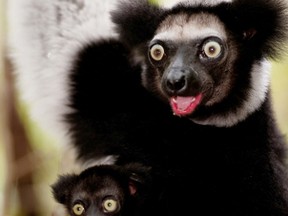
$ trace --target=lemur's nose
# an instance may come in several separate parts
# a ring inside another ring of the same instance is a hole
[[[193,95],[194,93],[199,91],[200,85],[198,74],[193,70],[189,68],[175,67],[173,67],[168,71],[165,79],[163,84],[165,89],[168,94],[177,95]]]
[[[185,71],[182,69],[172,69],[170,73],[167,75],[166,86],[167,90],[171,92],[176,93],[182,91],[184,91],[186,87],[186,82]]]

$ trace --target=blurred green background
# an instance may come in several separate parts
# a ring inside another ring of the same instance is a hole
[[[39,207],[41,210],[40,214],[44,216],[48,214],[54,206],[50,189],[50,184],[54,182],[59,171],[60,149],[51,137],[49,137],[42,131],[38,128],[36,124],[31,121],[28,114],[29,110],[21,103],[17,108],[21,118],[23,120],[28,133],[28,137],[32,144],[33,152],[38,155],[40,159],[33,176],[35,184],[34,187],[37,197],[39,200]],[[6,93],[4,78],[4,58],[5,36],[5,11],[4,0],[0,0],[0,214],[4,216],[1,212],[5,210],[4,199],[5,189],[5,180],[9,171],[9,164],[6,163],[7,159],[7,152],[9,140],[9,136],[7,136],[7,129],[5,123],[5,112],[2,112],[5,102],[4,97]],[[284,134],[288,134],[288,56],[280,62],[273,62],[272,73],[272,94],[274,103],[275,113],[278,121]],[[9,199],[10,205],[10,215],[15,215],[24,216],[19,208],[16,186],[10,195],[12,197]]]

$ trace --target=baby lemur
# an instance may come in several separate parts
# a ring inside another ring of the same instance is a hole
[[[55,199],[66,207],[68,214],[72,216],[90,216],[95,215],[100,216],[104,215],[115,216],[121,215],[130,216],[141,215],[147,211],[144,208],[150,192],[151,186],[150,172],[150,168],[134,163],[136,164],[128,164],[124,166],[110,165],[97,165],[86,169],[79,174],[71,174],[61,175],[57,181],[52,186],[52,191]]]

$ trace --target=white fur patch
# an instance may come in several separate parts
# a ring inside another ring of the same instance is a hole
[[[192,6],[199,5],[208,6],[212,6],[217,5],[224,2],[229,2],[227,3],[234,1],[232,0],[163,0],[159,2],[161,2],[161,6],[165,8],[171,8],[175,6],[180,3],[184,3],[185,5]]]
[[[263,60],[262,62],[254,64],[251,74],[251,84],[249,92],[250,93],[247,98],[243,98],[244,102],[236,111],[232,111],[228,113],[221,115],[215,115],[203,121],[195,121],[196,123],[204,125],[213,125],[219,127],[230,127],[242,121],[247,118],[247,117],[261,106],[265,99],[270,85],[271,73],[271,64],[267,60]]]
[[[191,39],[204,38],[210,36],[216,36],[223,39],[226,39],[225,28],[224,26],[216,16],[208,14],[203,13],[199,14],[195,14],[190,16],[186,14],[180,14],[168,16],[161,24],[159,28],[157,29],[156,34],[153,39],[163,40],[180,41],[190,41]]]
[[[110,17],[109,13],[114,7],[116,0],[53,0],[7,0],[8,8],[8,23],[9,27],[8,38],[8,52],[14,64],[17,76],[17,82],[20,94],[30,107],[33,117],[46,131],[50,132],[62,143],[69,143],[69,137],[67,137],[67,127],[63,121],[63,116],[72,110],[67,106],[70,92],[68,76],[76,54],[82,47],[98,39],[116,37]]]
[[[93,166],[102,165],[111,165],[115,164],[116,160],[117,160],[117,156],[109,155],[110,156],[106,156],[95,160],[90,159],[92,160],[85,161],[85,162],[82,167],[82,170],[86,169]]]

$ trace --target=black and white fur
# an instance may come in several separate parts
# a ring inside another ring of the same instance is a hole
[[[88,168],[79,174],[68,174],[59,176],[57,181],[51,186],[54,198],[67,209],[67,213],[72,216],[77,215],[94,216],[107,215],[111,216],[124,215],[126,216],[133,215],[147,214],[148,210],[146,207],[147,203],[152,201],[148,198],[152,194],[151,187],[151,178],[149,174],[149,168],[138,164],[127,164],[126,166],[106,165],[99,165]]]
[[[81,164],[106,163],[114,163],[122,165],[132,162],[138,162],[152,167],[154,180],[157,190],[155,197],[158,201],[155,211],[162,215],[212,214],[231,215],[260,215],[279,216],[288,215],[287,187],[286,146],[275,121],[270,98],[270,68],[268,60],[279,57],[284,46],[287,31],[286,6],[283,0],[186,1],[176,6],[159,7],[142,0],[122,1],[111,9],[116,32],[113,27],[109,32],[113,35],[81,40],[84,36],[71,40],[76,48],[71,50],[67,43],[55,57],[65,57],[67,61],[52,60],[64,64],[56,69],[63,69],[64,83],[59,83],[58,87],[66,86],[65,94],[62,99],[54,100],[54,105],[64,106],[58,117],[65,121],[64,125],[69,131],[69,140],[74,148]],[[203,53],[203,47],[209,37],[221,44],[221,54],[214,59],[208,58]],[[164,47],[165,58],[157,62],[151,59],[150,48],[159,43]],[[190,104],[196,107],[185,113],[169,106],[173,103],[177,105]],[[195,105],[192,98],[201,94]],[[181,77],[185,84],[179,84],[177,75]],[[80,34],[79,28],[74,28],[76,35]],[[95,35],[104,33],[95,29]],[[94,35],[90,31],[83,35]],[[40,70],[43,77],[45,70]],[[169,87],[174,82],[174,89]],[[15,63],[20,60],[16,56]]]

